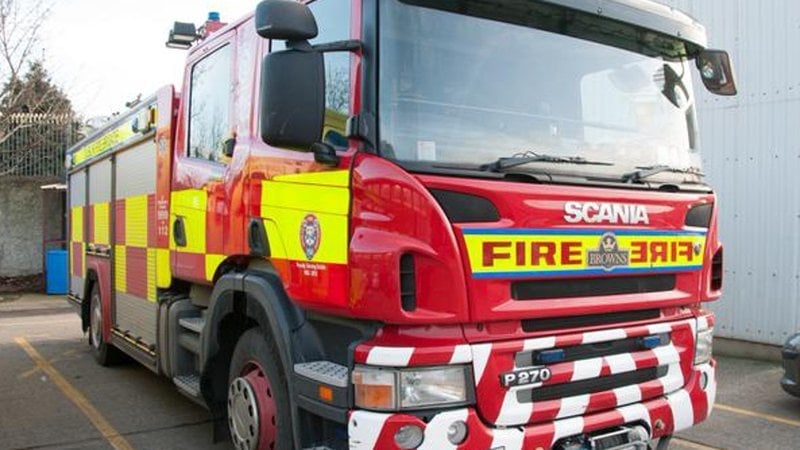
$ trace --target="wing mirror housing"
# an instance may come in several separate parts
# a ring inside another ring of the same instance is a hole
[[[267,145],[304,151],[313,151],[317,162],[334,166],[338,160],[332,147],[321,145],[325,116],[325,99],[326,95],[324,53],[331,52],[353,52],[362,49],[361,41],[352,40],[331,42],[312,46],[308,41],[318,35],[317,25],[312,12],[304,3],[288,0],[264,0],[257,7],[255,21],[258,34],[265,39],[286,41],[286,50],[269,53],[264,58],[262,64],[260,115],[261,138]]]
[[[696,65],[700,73],[700,77],[706,89],[715,94],[726,96],[732,96],[737,94],[737,89],[735,81],[734,72],[731,60],[727,52],[722,50],[705,49],[700,52],[695,60]]]
[[[312,145],[322,140],[325,106],[325,86],[323,53],[317,51],[292,49],[268,54],[262,62],[261,107],[260,115],[262,140],[269,145],[306,151],[310,150]]]
[[[317,24],[312,12],[305,4],[290,0],[264,0],[257,5],[255,16],[255,24],[257,33],[263,38],[270,39],[292,41],[303,41],[312,39],[317,36],[318,32]]]
[[[263,141],[272,146],[308,151],[316,143],[321,141],[325,107],[324,55],[312,47],[307,40],[317,37],[318,29],[312,12],[305,4],[290,0],[265,0],[258,4],[255,15],[255,24],[257,32],[262,38],[287,41],[287,50],[269,53],[262,61],[260,114],[261,136]]]

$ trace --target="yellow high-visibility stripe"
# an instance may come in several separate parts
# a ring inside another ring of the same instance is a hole
[[[262,183],[262,202],[261,209],[266,231],[270,239],[271,257],[300,261],[343,264],[347,264],[349,230],[348,219],[350,204],[350,174],[348,170],[328,171],[286,175],[282,175]],[[307,254],[301,241],[301,232],[305,219],[310,214],[315,217],[319,224],[318,249],[311,257]]]
[[[272,181],[279,182],[298,183],[340,187],[349,187],[350,181],[350,170],[331,170],[329,171],[309,172],[305,173],[295,174],[279,175],[273,178]]]
[[[145,248],[148,246],[148,238],[147,195],[142,195],[125,198],[125,244],[129,246]]]
[[[161,248],[156,249],[156,287],[161,288],[169,288],[171,284],[170,252],[169,249]]]
[[[264,223],[266,234],[269,238],[269,244],[271,257],[279,259],[288,259],[288,253],[283,243],[283,240],[276,222],[270,219],[265,219]]]
[[[115,286],[115,290],[121,292],[126,292],[127,285],[126,282],[126,248],[122,245],[114,245],[114,256]]]
[[[109,245],[110,241],[109,237],[110,233],[109,202],[104,202],[100,203],[92,204],[93,211],[94,239],[95,244]]]
[[[273,238],[279,236],[281,241],[279,245],[285,249],[284,258],[292,260],[307,261],[308,259],[300,239],[300,228],[307,214],[314,214],[318,220],[320,229],[319,238],[319,247],[312,259],[314,262],[346,264],[348,252],[348,219],[346,215],[338,215],[315,212],[311,209],[306,211],[280,208],[262,208],[262,214],[266,216],[276,224],[277,234],[268,232],[271,249],[273,244]],[[278,252],[273,252],[272,257],[281,258]]]
[[[348,187],[327,186],[312,184],[306,184],[291,182],[263,181],[262,210],[266,208],[282,208],[342,215],[346,215],[349,210],[349,191]]]
[[[87,160],[103,153],[127,141],[135,134],[132,129],[130,122],[126,122],[90,143],[81,149],[75,152],[72,157],[72,167],[76,166]]]
[[[81,206],[71,208],[72,213],[71,228],[72,241],[77,243],[78,242],[83,242],[83,207]]]
[[[225,260],[225,255],[211,254],[206,254],[205,257],[205,275],[207,281],[212,281],[217,269],[221,263]]]
[[[147,300],[153,302],[157,301],[156,288],[157,266],[157,254],[155,248],[148,248],[146,256],[147,272],[146,279],[147,293]]]

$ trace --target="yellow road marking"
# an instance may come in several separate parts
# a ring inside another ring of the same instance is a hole
[[[133,447],[113,427],[91,403],[76,389],[49,363],[38,352],[27,340],[22,337],[16,337],[15,341],[29,356],[41,370],[45,373],[70,401],[72,401],[86,416],[106,440],[110,443],[112,447],[118,450],[133,450]]]
[[[773,422],[779,423],[795,427],[800,427],[800,420],[794,420],[773,415],[761,413],[727,405],[716,403],[713,408],[742,415],[759,418]]]
[[[678,444],[684,447],[690,448],[696,450],[723,450],[717,447],[713,447],[687,440],[675,437],[672,441],[672,443]]]

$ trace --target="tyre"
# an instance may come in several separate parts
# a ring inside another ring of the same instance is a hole
[[[232,441],[235,447],[240,450],[288,450],[292,448],[292,427],[286,378],[278,359],[278,355],[274,340],[256,327],[246,331],[240,338],[233,352],[228,380],[228,394],[227,398],[228,424]]]
[[[89,343],[94,359],[102,366],[109,366],[119,362],[122,356],[117,349],[110,344],[104,341],[102,333],[103,327],[103,306],[98,284],[94,283],[90,294],[89,329]]]

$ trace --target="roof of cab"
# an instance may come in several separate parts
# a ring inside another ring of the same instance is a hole
[[[707,37],[705,27],[687,14],[679,10],[652,0],[541,0],[545,2],[609,18],[622,22],[649,29],[668,35],[676,37],[702,48],[707,47]]]

